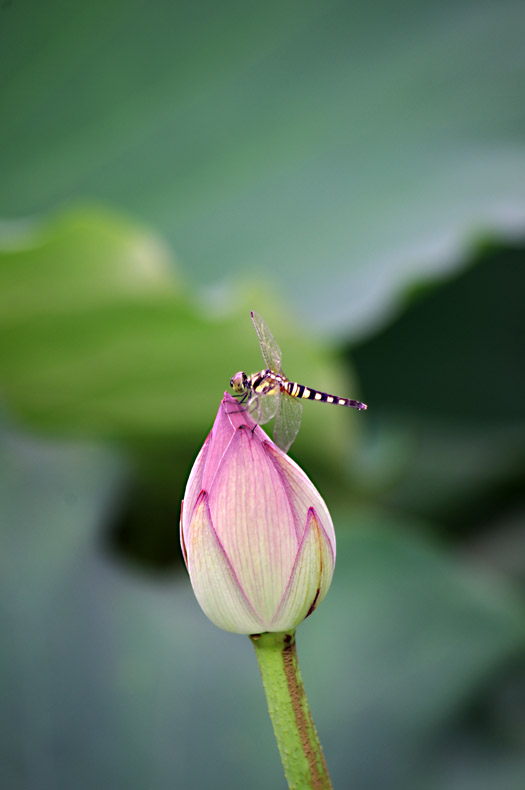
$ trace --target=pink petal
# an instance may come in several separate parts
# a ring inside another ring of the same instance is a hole
[[[257,426],[244,408],[232,397],[228,393],[224,393],[210,436],[210,446],[204,467],[201,488],[210,491],[217,470],[231,441],[239,427],[246,426],[253,430],[258,430],[265,437],[264,432]]]
[[[265,447],[268,454],[272,459],[282,478],[284,486],[293,509],[298,541],[302,540],[302,535],[310,507],[315,507],[317,517],[324,528],[332,546],[334,557],[336,544],[335,533],[328,509],[322,497],[309,478],[297,463],[272,443],[268,442]]]
[[[218,536],[248,599],[261,618],[269,622],[281,598],[293,567],[299,543],[296,532],[293,514],[286,492],[282,477],[268,457],[258,432],[242,426],[237,431],[225,454],[209,494],[211,517]]]
[[[183,523],[184,504],[184,500],[182,500],[181,505],[181,511],[179,529],[180,533],[180,537],[181,549],[186,567],[188,566],[187,551],[184,538]]]
[[[187,541],[189,525],[197,499],[203,490],[202,479],[211,440],[211,431],[205,441],[193,465],[185,490],[184,505],[181,512],[181,536]]]

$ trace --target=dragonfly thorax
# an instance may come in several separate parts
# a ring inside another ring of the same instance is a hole
[[[243,394],[247,391],[248,387],[248,377],[244,371],[240,371],[233,376],[230,381],[230,385],[236,394]]]

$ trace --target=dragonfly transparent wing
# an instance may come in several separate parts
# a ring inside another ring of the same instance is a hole
[[[280,398],[280,391],[278,387],[265,393],[253,393],[251,396],[247,406],[247,411],[255,422],[260,425],[264,424],[274,417],[278,409]]]
[[[297,436],[299,430],[302,416],[302,403],[284,392],[281,395],[273,434],[274,442],[286,453]]]
[[[262,355],[267,368],[277,373],[282,373],[281,365],[282,361],[282,353],[270,330],[267,325],[258,313],[252,311],[251,316],[260,345]]]

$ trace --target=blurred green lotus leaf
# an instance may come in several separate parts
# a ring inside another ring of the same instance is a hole
[[[263,366],[249,311],[253,306],[263,313],[282,344],[290,370],[333,392],[351,392],[334,357],[295,325],[276,297],[256,287],[240,286],[232,306],[219,309],[213,301],[197,303],[181,285],[171,255],[155,235],[117,215],[92,207],[72,209],[6,238],[0,257],[0,391],[7,409],[39,428],[64,434],[141,439],[191,438],[197,442],[213,421],[221,397],[233,373],[244,368],[253,372]],[[303,446],[322,457],[340,456],[346,450],[353,423],[347,412],[314,407],[304,420]],[[325,439],[319,448],[319,430]]]
[[[463,0],[423,3],[276,2],[253,5],[234,2],[181,3],[148,4],[98,0],[83,5],[30,1],[3,3],[0,18],[0,173],[0,213],[11,218],[46,211],[68,200],[89,196],[124,208],[162,233],[176,248],[194,284],[232,283],[248,269],[269,276],[301,317],[343,336],[383,320],[406,281],[458,264],[465,246],[477,232],[490,228],[508,233],[525,226],[525,151],[521,108],[523,104],[525,5],[514,0],[480,4]]]

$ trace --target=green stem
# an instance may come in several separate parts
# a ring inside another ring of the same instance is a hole
[[[295,642],[295,629],[288,632],[258,634],[250,636],[255,649],[266,695],[270,714],[286,777],[290,790],[331,790],[331,783],[321,746],[310,711],[299,668]]]

